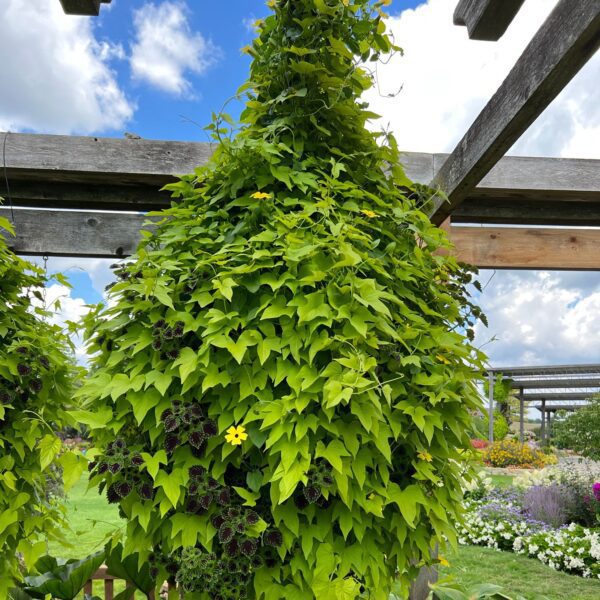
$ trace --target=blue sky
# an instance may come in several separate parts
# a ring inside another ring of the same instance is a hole
[[[251,22],[268,13],[263,0],[113,0],[112,5],[103,5],[100,18],[64,16],[58,0],[0,0],[0,131],[122,137],[126,130],[146,138],[197,141],[206,140],[203,128],[246,79],[250,60],[240,49],[252,40]],[[558,0],[528,0],[504,37],[497,43],[469,41],[465,28],[453,26],[452,15],[457,0],[392,0],[388,27],[405,53],[377,66],[377,88],[364,94],[372,109],[383,118],[372,126],[392,129],[402,150],[422,152],[450,152],[499,85]],[[477,331],[477,343],[484,346],[495,366],[600,362],[600,273],[501,271],[481,273],[482,283],[489,282],[479,300],[491,326]],[[509,154],[600,159],[600,107],[597,90],[600,73],[599,52],[512,149]],[[75,319],[86,312],[85,304],[101,300],[104,286],[111,281],[110,261],[63,258],[50,260],[48,269],[66,272],[74,287],[70,292],[54,284],[52,292],[63,297],[63,318]],[[234,106],[227,109],[235,116]]]
[[[206,135],[198,125],[203,127],[210,122],[212,112],[220,111],[225,102],[232,97],[248,75],[250,58],[239,50],[252,41],[254,35],[251,24],[257,19],[265,17],[270,12],[263,0],[230,0],[217,2],[188,2],[186,13],[190,30],[200,35],[214,48],[211,52],[212,64],[201,73],[188,72],[186,77],[190,84],[190,92],[179,96],[160,90],[146,82],[132,79],[130,66],[126,60],[112,60],[112,68],[116,71],[119,84],[126,94],[138,106],[134,117],[128,124],[128,129],[146,138],[192,141],[205,141]],[[150,3],[145,0],[113,0],[113,4],[108,11],[103,7],[101,15],[96,24],[98,39],[122,45],[126,52],[136,37],[135,14],[147,10]],[[392,16],[423,3],[418,0],[394,0],[387,10]],[[232,103],[225,110],[235,117],[239,116],[240,104]],[[121,137],[124,132],[114,129],[106,129],[105,135]]]

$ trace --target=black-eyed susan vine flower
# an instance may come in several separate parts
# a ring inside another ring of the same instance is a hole
[[[252,198],[257,199],[270,199],[273,195],[268,193],[257,191],[251,195]]]
[[[228,429],[225,436],[225,440],[232,445],[241,445],[248,437],[245,427],[240,425],[241,426],[233,426]]]
[[[379,215],[375,212],[367,209],[364,209],[360,212],[369,218],[374,218],[378,216]]]
[[[432,456],[430,453],[426,452],[419,452],[417,456],[420,459],[427,462],[432,462]]]

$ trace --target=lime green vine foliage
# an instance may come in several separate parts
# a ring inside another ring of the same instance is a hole
[[[61,449],[61,442],[54,433],[55,428],[67,422],[67,410],[71,404],[73,372],[70,343],[59,327],[47,322],[50,313],[43,308],[41,292],[47,280],[39,268],[18,258],[8,249],[4,239],[0,234],[0,598],[7,598],[8,589],[20,575],[19,552],[30,567],[46,549],[46,538],[60,535],[62,516],[61,509],[46,498],[47,477],[55,477],[54,462]],[[63,468],[69,470],[78,459],[72,456],[61,459]],[[0,227],[10,232],[10,223],[0,218]]]
[[[440,251],[449,248],[444,234],[418,209],[425,190],[414,187],[403,174],[395,141],[369,132],[364,125],[372,116],[358,98],[372,83],[364,64],[395,48],[386,36],[380,2],[308,0],[271,2],[275,13],[259,25],[260,35],[249,50],[253,58],[242,130],[229,140],[222,116],[211,127],[219,143],[211,164],[167,187],[181,200],[165,212],[155,232],[146,236],[131,262],[119,266],[109,308],[100,307],[86,322],[95,371],[84,390],[89,406],[76,416],[91,427],[99,451],[92,479],[122,510],[128,521],[124,551],[148,556],[158,581],[167,576],[192,598],[386,599],[398,571],[406,589],[421,563],[431,561],[429,548],[445,536],[454,540],[453,524],[461,511],[461,452],[469,447],[470,412],[479,406],[474,381],[482,357],[469,344],[470,326],[477,313],[465,292],[472,275]]]

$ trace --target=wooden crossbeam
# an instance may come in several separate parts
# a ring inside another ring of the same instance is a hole
[[[482,268],[563,269],[600,270],[600,229],[569,229],[481,227],[452,226],[449,230],[450,237],[455,246],[455,254],[459,260]],[[142,213],[132,213],[101,211],[97,212],[67,210],[15,209],[16,238],[7,237],[9,244],[18,254],[33,255],[103,257],[107,258],[128,256],[134,251],[140,239],[140,231],[147,219]],[[11,218],[10,208],[0,208],[0,217]]]
[[[456,255],[462,261],[483,268],[506,269],[545,269],[568,270],[600,270],[600,229],[517,228],[513,227],[483,227],[451,226],[450,236],[456,248]]]
[[[561,401],[584,401],[590,399],[594,394],[593,392],[583,393],[578,392],[576,393],[533,393],[524,395],[524,400],[546,400],[546,402]]]
[[[6,140],[6,159],[12,199],[16,206],[55,208],[89,208],[119,210],[146,210],[167,206],[170,201],[169,194],[159,192],[159,188],[174,179],[174,175],[191,172],[208,161],[213,149],[210,144],[160,141],[19,134],[10,133]],[[518,157],[504,157],[453,213],[453,222],[572,225],[597,225],[600,208],[600,160]],[[447,154],[409,153],[402,154],[402,161],[409,177],[420,183],[427,183],[448,158]],[[0,196],[7,194],[2,177],[0,178]],[[0,134],[1,143],[5,134]]]
[[[140,231],[147,219],[143,214],[118,212],[97,212],[62,210],[16,209],[14,221],[15,237],[5,235],[8,244],[16,253],[24,255],[73,256],[101,258],[120,258],[131,255],[134,251],[141,237]],[[9,208],[0,208],[0,216],[10,219],[12,215]]]
[[[600,378],[582,378],[580,379],[573,379],[563,380],[557,379],[547,380],[543,379],[531,380],[521,380],[511,381],[509,378],[504,380],[510,382],[513,389],[517,389],[521,388],[526,389],[551,389],[572,388],[576,389],[581,388],[600,388]]]
[[[430,215],[434,223],[441,224],[467,196],[578,72],[600,46],[600,2],[596,0],[560,0],[555,8],[525,50],[507,77],[433,179],[433,184],[447,195],[448,201],[440,197],[433,204]]]
[[[496,41],[502,37],[524,3],[524,0],[460,0],[454,12],[454,24],[467,27],[469,38],[477,40]]]
[[[99,14],[101,4],[110,4],[112,0],[60,0],[62,6],[65,14],[71,15],[92,16],[98,16]]]

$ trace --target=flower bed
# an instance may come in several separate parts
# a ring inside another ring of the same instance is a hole
[[[589,480],[589,469],[572,467],[568,465],[530,474],[516,479],[516,485],[508,489],[490,489],[485,479],[477,486],[470,485],[467,491],[466,516],[457,529],[459,543],[465,545],[480,545],[500,550],[511,551],[537,558],[552,568],[585,577],[600,577],[600,530],[586,525],[597,525],[600,512],[600,481]]]
[[[483,458],[485,464],[495,467],[541,468],[545,465],[543,454],[539,451],[526,444],[522,444],[513,440],[504,440],[499,442],[495,442],[489,446]]]
[[[554,569],[564,571],[585,577],[593,577],[600,578],[600,531],[582,527],[572,523],[568,527],[555,530],[544,531],[530,536],[518,537],[514,540],[513,549],[516,553],[523,554],[538,559]]]

